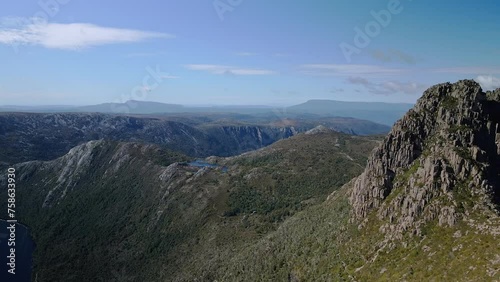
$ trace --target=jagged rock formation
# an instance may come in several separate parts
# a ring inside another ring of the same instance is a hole
[[[401,238],[406,230],[414,234],[420,234],[422,225],[435,220],[439,225],[452,226],[469,214],[479,210],[499,211],[494,206],[499,204],[500,185],[499,181],[500,161],[500,90],[484,93],[476,82],[469,80],[463,80],[453,84],[447,83],[434,86],[427,90],[414,107],[393,128],[382,144],[373,153],[363,174],[355,180],[350,198],[353,208],[354,218],[366,220],[371,211],[376,210],[378,218],[388,222],[380,228],[391,238]]]

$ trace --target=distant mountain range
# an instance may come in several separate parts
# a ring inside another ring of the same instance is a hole
[[[392,126],[395,122],[403,116],[407,111],[413,107],[413,104],[395,103],[369,102],[351,102],[328,100],[310,100],[305,103],[287,108],[290,113],[302,113],[322,115],[332,115],[350,117],[368,120],[379,123]]]
[[[141,114],[164,113],[177,113],[182,112],[186,110],[184,106],[175,104],[168,104],[155,102],[141,101],[137,101],[131,100],[124,103],[108,103],[78,107],[69,111],[82,112],[87,112],[110,113],[122,113]]]
[[[261,148],[283,139],[305,132],[320,125],[336,131],[356,135],[386,134],[391,128],[373,122],[349,118],[330,117],[299,119],[282,118],[273,114],[255,115],[231,114],[198,114],[194,113],[165,116],[157,115],[117,115],[98,113],[0,113],[0,168],[3,162],[12,163],[34,160],[50,160],[61,156],[66,153],[73,147],[85,142],[102,139],[132,142],[140,142],[158,144],[193,157],[207,157],[211,155],[226,156],[237,155],[244,152]]]
[[[289,107],[279,108],[274,107],[257,105],[241,106],[209,106],[197,107],[155,102],[139,101],[130,100],[124,103],[107,103],[95,105],[83,106],[0,106],[0,112],[39,112],[43,113],[64,112],[89,112],[104,113],[127,114],[162,114],[195,113],[229,113],[252,114],[263,114],[271,112],[280,112],[281,115],[311,115],[329,117],[349,117],[367,120],[378,123],[391,126],[409,110],[414,105],[398,103],[400,104],[373,102],[349,102],[329,100],[311,100],[301,104]]]

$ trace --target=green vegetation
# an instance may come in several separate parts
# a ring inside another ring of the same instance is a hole
[[[100,143],[89,154],[89,164],[69,173],[58,183],[61,173],[67,166],[71,171],[79,160],[61,159],[48,163],[31,163],[17,169],[27,179],[19,184],[17,198],[20,204],[18,214],[22,222],[29,226],[37,246],[34,255],[34,272],[40,281],[151,281],[172,281],[214,280],[220,275],[219,266],[277,229],[296,213],[316,206],[332,192],[361,172],[369,153],[375,145],[374,137],[354,137],[334,132],[314,135],[302,135],[279,142],[267,148],[239,157],[219,160],[220,164],[229,168],[228,173],[218,169],[200,169],[181,165],[169,172],[165,168],[172,163],[189,161],[188,157],[151,145],[105,142]],[[51,189],[53,197],[49,207],[41,207]]]
[[[462,158],[466,160],[473,161],[472,156],[469,150],[469,149],[461,147],[453,147],[453,150]]]
[[[447,110],[453,110],[458,106],[459,102],[457,98],[452,96],[447,96],[442,100],[441,105],[442,107]]]
[[[457,208],[458,212],[462,213],[473,208],[475,204],[479,200],[477,195],[474,195],[468,185],[473,181],[471,175],[467,180],[457,183],[453,189],[453,197],[457,203]]]
[[[306,209],[287,221],[277,230],[254,245],[247,248],[236,257],[226,262],[219,272],[222,281],[286,281],[291,277],[300,281],[399,281],[403,280],[414,281],[472,281],[476,280],[489,281],[500,278],[500,262],[492,267],[491,261],[498,261],[500,252],[498,238],[490,234],[478,233],[476,229],[463,222],[452,228],[438,226],[435,221],[423,226],[423,236],[406,236],[404,242],[396,242],[392,248],[390,242],[382,244],[384,237],[379,228],[384,222],[377,219],[374,213],[370,215],[366,226],[359,230],[355,224],[348,223],[350,206],[347,200],[346,189],[337,193],[336,197],[325,203]],[[472,217],[479,224],[484,224],[488,219],[475,213]],[[489,226],[500,227],[499,221]]]
[[[193,158],[185,156],[184,154],[164,148],[159,148],[151,152],[151,156],[147,156],[147,158],[151,160],[157,165],[163,166],[167,166],[175,162],[188,162],[193,160]]]
[[[239,173],[231,175],[229,181],[232,185],[228,200],[229,210],[224,213],[227,217],[242,214],[253,214],[262,215],[261,220],[270,223],[278,223],[309,205],[323,202],[329,194],[340,187],[362,171],[368,155],[375,143],[367,138],[356,137],[340,134],[320,134],[315,136],[302,135],[292,140],[283,140],[261,152],[256,152],[244,157],[240,157],[226,164],[228,166],[237,165]]]
[[[466,132],[472,131],[473,130],[469,127],[464,125],[451,125],[448,129],[448,133]]]
[[[367,265],[355,275],[360,281],[370,280],[395,281],[406,279],[412,281],[428,281],[434,279],[440,281],[465,281],[480,280],[489,281],[493,276],[488,276],[489,265],[488,260],[494,260],[499,253],[498,242],[493,235],[477,234],[475,230],[463,222],[454,228],[442,227],[433,222],[428,224],[423,232],[426,236],[422,238],[414,237],[408,240],[406,247],[400,244],[390,251],[382,251],[374,262]],[[498,278],[498,271],[496,277]]]

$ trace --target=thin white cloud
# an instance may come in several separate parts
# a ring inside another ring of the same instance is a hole
[[[484,90],[494,90],[498,88],[500,88],[500,79],[496,77],[489,75],[480,75],[474,80],[479,83]]]
[[[18,20],[14,26],[14,20],[11,19],[7,21],[0,22],[0,44],[19,45],[36,45],[54,49],[77,50],[97,46],[110,44],[138,42],[153,38],[172,38],[173,36],[168,34],[156,32],[143,31],[139,30],[104,27],[87,23],[71,23],[67,24],[53,23],[48,23],[34,20],[30,21],[22,20]]]
[[[471,67],[456,67],[442,68],[438,68],[433,70],[434,72],[443,73],[465,74],[469,74],[475,75],[487,73],[492,74],[500,74],[500,67],[489,67],[473,66]]]
[[[205,71],[214,74],[220,75],[224,74],[233,75],[272,75],[277,73],[271,70],[262,69],[244,68],[231,66],[219,65],[195,64],[185,65],[187,69],[199,71]]]
[[[379,83],[373,82],[365,78],[361,77],[349,77],[347,80],[348,83],[355,85],[363,86],[368,92],[373,94],[388,95],[401,93],[413,95],[412,94],[422,93],[426,86],[422,84],[415,82],[409,82],[387,81]]]
[[[300,66],[305,74],[316,75],[321,75],[340,76],[345,75],[349,76],[356,75],[389,74],[397,74],[405,71],[403,69],[389,68],[373,65],[366,65],[344,64],[308,64]]]
[[[481,66],[459,67],[433,68],[410,69],[408,68],[393,68],[374,65],[352,64],[305,64],[298,67],[302,73],[309,75],[328,76],[370,76],[377,75],[381,76],[386,75],[398,75],[418,72],[433,73],[455,74],[466,75],[473,75],[475,76],[487,73],[487,74],[494,75],[500,74],[500,67],[489,67]]]

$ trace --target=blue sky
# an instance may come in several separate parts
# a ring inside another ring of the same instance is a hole
[[[311,99],[327,99],[353,101],[415,102],[426,88],[434,84],[468,78],[475,79],[486,89],[500,88],[500,6],[495,0],[473,1],[385,0],[364,1],[358,0],[315,0],[311,1],[259,0],[155,0],[147,1],[47,0],[35,1],[22,0],[3,3],[0,18],[0,104],[35,105],[47,104],[77,105],[127,101],[132,99],[192,105],[232,104],[291,105]]]

